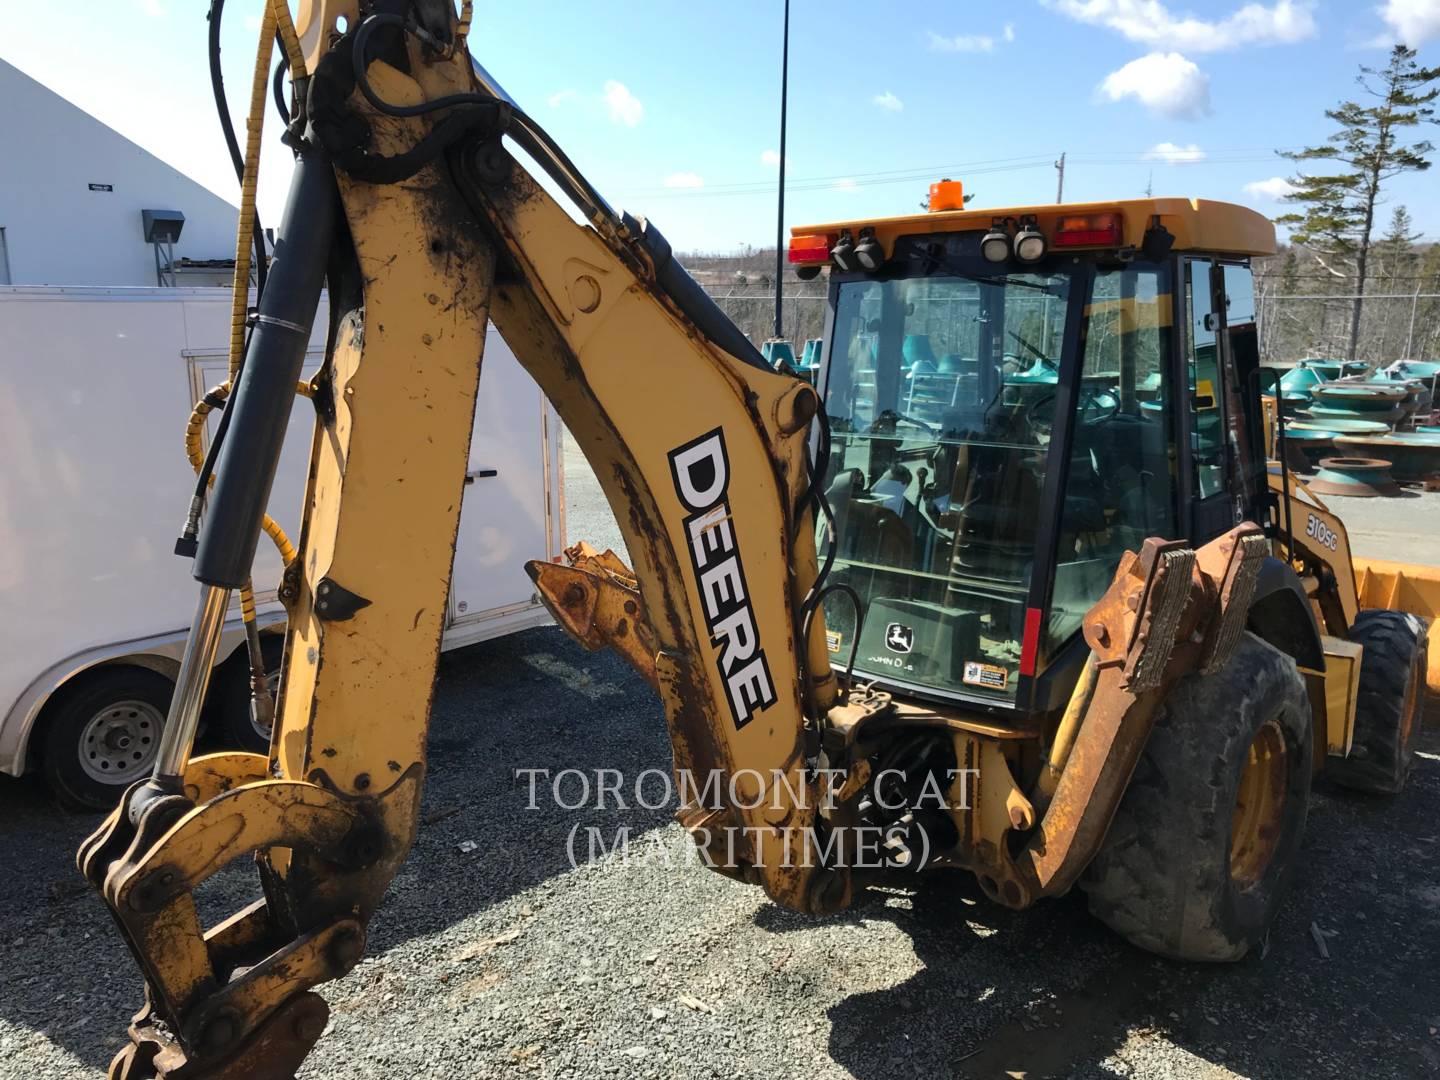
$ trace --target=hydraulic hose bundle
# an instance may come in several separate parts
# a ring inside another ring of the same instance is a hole
[[[214,465],[228,428],[229,415],[222,416],[208,455],[203,448],[203,432],[207,418],[215,410],[224,409],[242,369],[250,335],[249,282],[253,264],[257,283],[257,304],[265,288],[269,265],[256,209],[259,163],[270,62],[278,36],[285,66],[297,83],[306,73],[303,55],[286,0],[267,0],[263,10],[246,123],[246,143],[242,154],[229,115],[219,63],[219,46],[224,0],[213,0],[210,12],[210,67],[217,108],[241,188],[241,203],[236,237],[227,379],[210,389],[193,408],[185,429],[186,456],[197,475],[197,484],[176,552],[193,558],[196,552],[200,516],[208,491],[215,483]],[[259,726],[270,726],[274,708],[259,636],[253,585],[247,576],[239,590],[250,672],[252,714]],[[273,542],[286,566],[295,558],[296,550],[280,525],[266,513],[261,528]],[[296,394],[311,396],[309,384],[297,381]]]

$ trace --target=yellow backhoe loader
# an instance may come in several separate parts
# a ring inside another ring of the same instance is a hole
[[[817,382],[772,368],[683,271],[653,224],[612,209],[557,146],[469,55],[470,5],[441,0],[306,0],[297,14],[270,0],[260,30],[238,263],[249,260],[255,153],[273,42],[283,49],[292,87],[284,110],[296,164],[284,221],[255,312],[237,287],[233,379],[206,400],[225,417],[180,549],[193,552],[201,596],[153,777],[133,787],[77,856],[142,968],[147,995],[113,1077],[289,1076],[324,1031],[328,1008],[312,989],[358,963],[369,921],[415,837],[432,692],[487,321],[494,323],[577,437],[612,505],[634,566],[588,548],[529,570],[558,620],[588,646],[618,648],[664,700],[685,825],[707,863],[800,912],[836,911],[870,875],[946,867],[971,870],[994,901],[1017,909],[1081,885],[1097,915],[1134,942],[1168,956],[1219,961],[1242,956],[1266,931],[1296,858],[1314,772],[1383,792],[1403,784],[1421,693],[1427,627],[1400,611],[1361,611],[1342,527],[1286,476],[1267,477],[1249,258],[1273,251],[1271,225],[1243,208],[1177,198],[967,211],[954,185],[937,185],[931,213],[796,229],[788,257],[801,276],[829,275],[825,360]],[[270,754],[190,754],[211,658],[231,593],[246,589],[270,486],[322,284],[329,288],[329,345],[321,372],[302,388],[317,412],[303,525],[281,587],[289,624]],[[260,898],[209,928],[197,916],[195,888],[239,858],[258,868]],[[546,173],[557,200],[516,158]]]

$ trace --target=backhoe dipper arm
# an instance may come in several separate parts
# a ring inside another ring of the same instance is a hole
[[[818,869],[802,852],[817,812],[803,738],[836,697],[817,606],[807,438],[819,401],[810,386],[773,372],[675,264],[658,232],[610,212],[545,137],[473,68],[449,0],[312,0],[296,19],[291,72],[303,61],[291,133],[300,160],[277,255],[233,402],[195,567],[203,592],[155,777],[133,789],[79,853],[80,869],[101,892],[145,974],[146,1000],[112,1076],[289,1076],[326,1025],[327,1007],[309,988],[345,973],[362,955],[366,923],[413,842],[425,762],[425,742],[487,324],[491,318],[579,440],[611,503],[633,560],[639,593],[606,591],[629,617],[606,622],[604,634],[644,636],[670,729],[686,825],[734,874],[759,883],[775,901],[798,910],[834,905],[849,896],[848,876]],[[323,270],[328,274],[331,330],[326,362],[313,384],[317,414],[299,553],[281,584],[290,619],[271,755],[221,754],[189,759],[195,720],[230,591],[246,581]],[[254,854],[264,898],[208,930],[198,921],[193,890],[227,863]],[[507,130],[572,194],[591,224],[580,225],[518,166],[499,140]]]

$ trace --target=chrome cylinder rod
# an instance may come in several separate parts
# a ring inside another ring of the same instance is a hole
[[[223,587],[206,585],[203,589],[182,658],[181,665],[154,767],[153,779],[161,784],[180,782],[188,764],[203,703],[220,641],[231,590]]]

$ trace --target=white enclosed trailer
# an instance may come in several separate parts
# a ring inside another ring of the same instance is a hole
[[[148,773],[196,597],[190,562],[172,553],[196,481],[183,450],[184,423],[195,400],[226,376],[230,305],[228,290],[205,288],[0,288],[0,773],[15,775],[40,766],[64,801],[92,805],[113,802],[125,785]],[[562,455],[559,417],[493,329],[487,342],[453,573],[444,648],[457,648],[549,621],[521,564],[530,557],[555,558],[563,546]],[[234,742],[246,743],[248,669],[237,600],[222,643],[206,714]],[[270,503],[271,514],[296,541],[314,414],[309,401],[297,398]],[[272,633],[283,627],[284,611],[275,596],[282,565],[273,545],[262,536],[253,574],[261,626]],[[323,357],[323,306],[308,371]],[[265,639],[278,667],[279,633]]]

